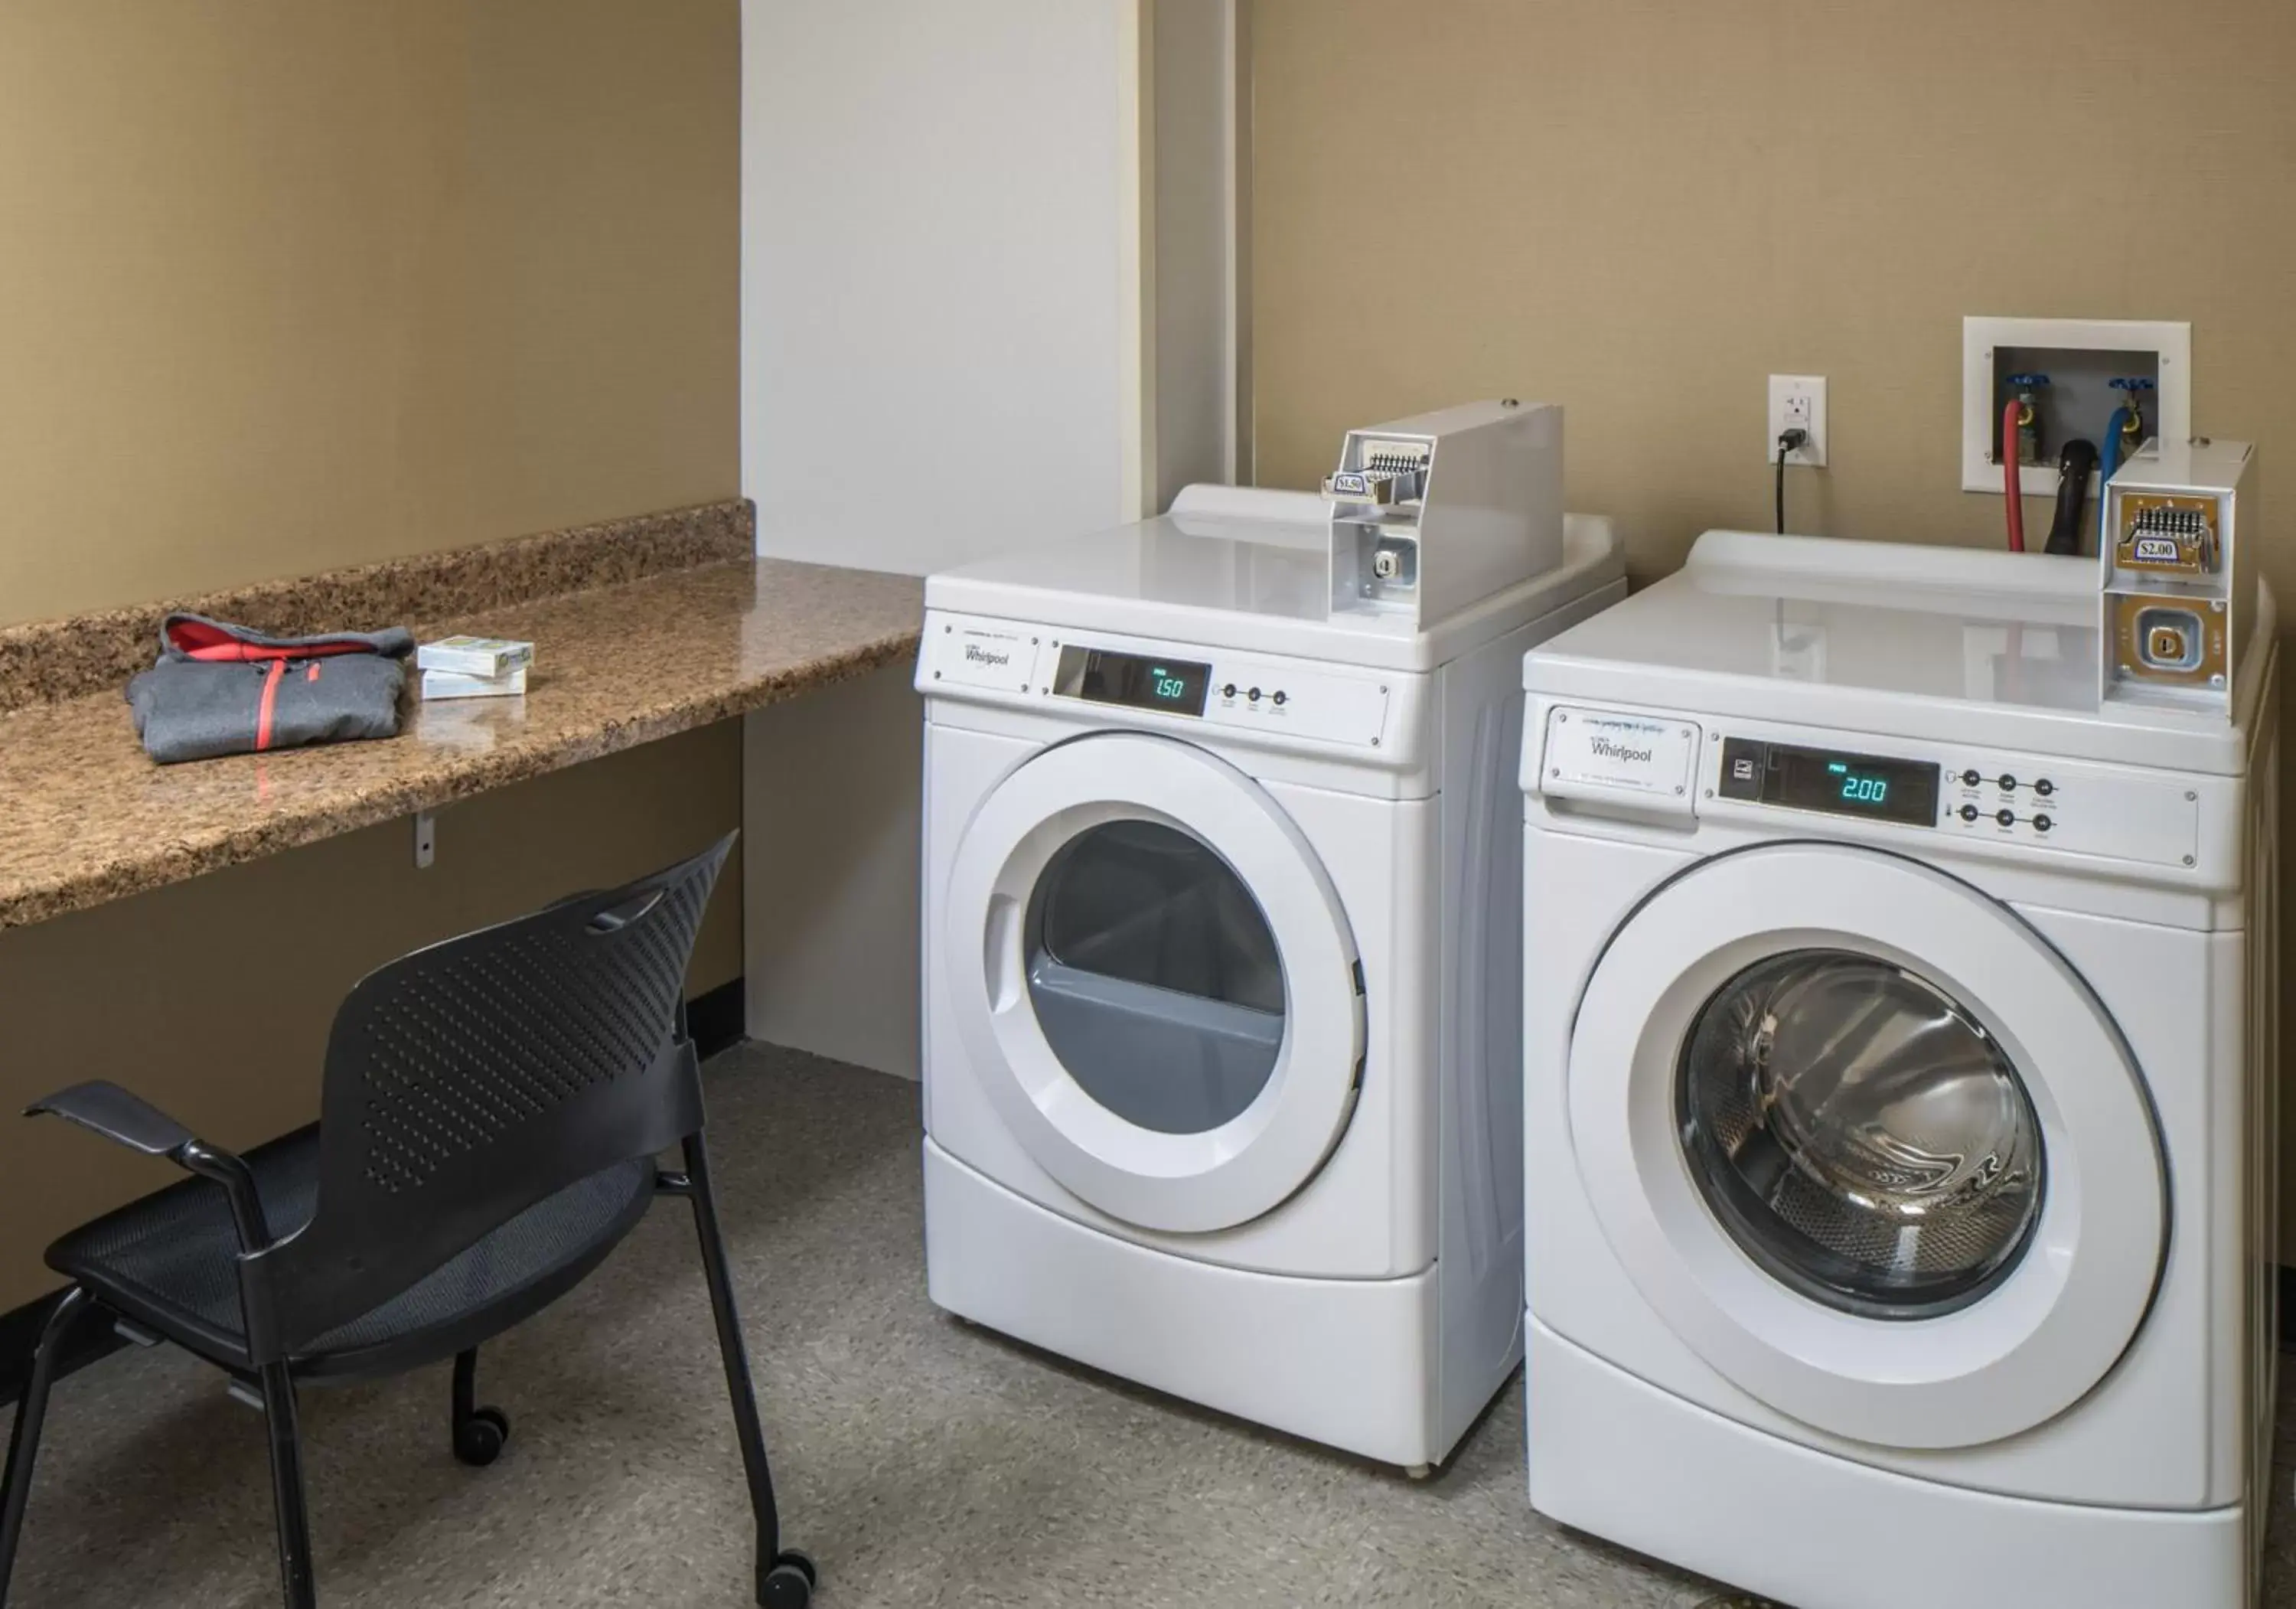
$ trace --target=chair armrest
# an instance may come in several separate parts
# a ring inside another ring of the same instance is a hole
[[[25,1116],[53,1113],[103,1137],[145,1154],[181,1161],[186,1148],[196,1144],[196,1137],[179,1122],[119,1085],[102,1080],[81,1083],[39,1099],[25,1109]]]
[[[250,1253],[270,1244],[270,1236],[252,1172],[239,1156],[201,1140],[177,1121],[122,1087],[105,1080],[75,1085],[40,1099],[25,1108],[25,1115],[54,1114],[117,1144],[148,1155],[164,1157],[221,1186],[226,1193],[242,1252]]]

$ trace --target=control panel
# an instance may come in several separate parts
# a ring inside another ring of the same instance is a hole
[[[1384,746],[1395,690],[1390,676],[1376,671],[1114,636],[950,617],[936,619],[921,652],[919,686],[927,692],[965,689],[1070,707],[1098,706],[1113,719],[1134,712],[1178,722],[1374,749]]]
[[[2075,762],[1948,749],[1890,753],[1800,743],[1724,731],[1711,735],[1706,800],[1871,821],[1971,839],[2170,866],[2193,866],[2198,852],[2201,808],[2196,792],[2181,781]]]
[[[1529,702],[1521,774],[1525,790],[1555,817],[1578,816],[1679,829],[1693,823],[1734,829],[1757,841],[1813,837],[1872,844],[1916,857],[1958,853],[2042,862],[2062,856],[2092,863],[2075,869],[2142,881],[2135,867],[2156,868],[2181,887],[2231,888],[2242,875],[2244,779],[1938,741],[1858,734],[1775,722],[1533,699]]]
[[[2066,827],[2068,808],[2079,814],[2079,801],[2069,798],[2052,775],[2031,775],[2033,770],[2046,770],[2046,762],[2037,762],[2022,778],[2013,769],[1990,773],[1972,763],[1951,776],[1947,808],[1948,824],[1966,831],[1992,831],[2012,834],[2027,833],[2038,840]]]
[[[1298,662],[1215,654],[1206,665],[1206,691],[1201,718],[1208,724],[1374,748],[1383,743],[1390,686],[1373,674],[1342,672]]]

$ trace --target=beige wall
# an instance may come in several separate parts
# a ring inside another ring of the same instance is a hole
[[[0,18],[0,623],[734,496],[737,465],[737,0],[250,0],[193,6],[141,0],[9,0]],[[668,861],[739,823],[741,730],[728,722],[442,812],[436,866],[416,873],[401,822],[0,937],[0,1112],[63,1082],[106,1075],[147,1092],[226,1144],[250,1143],[315,1115],[320,1047],[335,1002],[365,969],[414,945]],[[0,1117],[0,1309],[44,1288],[36,1250],[69,1222],[162,1180],[168,1171],[51,1126]],[[738,864],[712,910],[691,983],[709,989],[741,972]]]
[[[1254,302],[1259,468],[1263,483],[1306,487],[1327,468],[1345,428],[1465,398],[1511,393],[1566,403],[1570,505],[1617,516],[1638,579],[1664,573],[1706,527],[1768,528],[1764,376],[1804,372],[1830,379],[1830,469],[1791,478],[1794,529],[1938,543],[1997,542],[2001,501],[1958,491],[1959,319],[1988,313],[2186,319],[2194,324],[2194,423],[2200,431],[2259,440],[2264,476],[2287,483],[2296,441],[2296,8],[2274,0],[2212,0],[2169,9],[2132,0],[1254,0]],[[2296,539],[2270,538],[2264,559],[2280,597],[2296,601]],[[2046,505],[2032,501],[2028,528],[2046,529]]]
[[[1804,372],[1829,377],[1831,468],[1792,481],[1796,528],[1916,541],[1994,542],[2001,501],[1959,491],[1960,317],[1982,313],[2189,319],[2194,326],[2195,428],[2263,442],[2267,466],[2296,454],[2296,9],[2271,0],[2207,0],[2169,12],[2132,0],[1895,0],[1792,4],[1754,0],[1255,0],[1255,415],[1262,481],[1302,487],[1326,470],[1345,427],[1462,398],[1514,392],[1567,403],[1571,505],[1615,515],[1644,579],[1674,567],[1696,533],[1716,524],[1768,529],[1764,376]],[[2149,85],[2174,109],[2130,130],[2119,108]],[[2274,555],[2280,592],[2296,597],[2296,542]]]
[[[0,21],[0,623],[724,497],[736,487],[738,21],[735,0],[232,0],[226,4],[154,4],[152,0],[9,0]]]

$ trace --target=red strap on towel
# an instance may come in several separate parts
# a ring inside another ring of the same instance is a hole
[[[271,744],[277,692],[286,667],[284,658],[274,658],[265,678],[259,703],[255,748],[258,752],[267,751]]]
[[[308,659],[373,652],[368,645],[356,643],[320,643],[290,646],[271,646],[251,644],[202,622],[179,620],[169,627],[169,644],[193,660],[209,662],[252,662]]]

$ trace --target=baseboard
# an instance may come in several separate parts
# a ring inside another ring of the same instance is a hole
[[[706,1058],[733,1046],[746,1037],[745,978],[740,975],[687,1001],[688,1030],[701,1056]]]
[[[693,997],[687,1005],[688,1030],[701,1055],[706,1058],[739,1042],[745,1037],[745,993],[742,977],[738,977]],[[29,1378],[32,1359],[53,1296],[45,1296],[0,1314],[0,1407],[15,1402]],[[126,1343],[111,1330],[87,1326],[62,1363],[62,1373],[68,1374],[108,1355]]]

